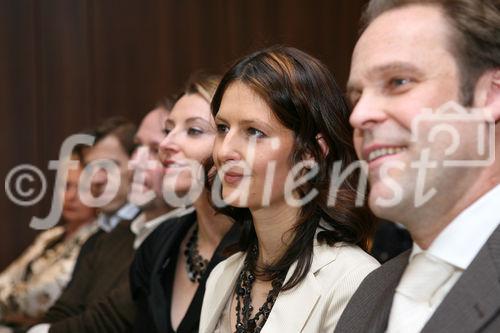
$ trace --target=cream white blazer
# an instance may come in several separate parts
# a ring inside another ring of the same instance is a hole
[[[313,251],[313,260],[311,268],[305,279],[292,289],[279,294],[261,333],[325,332],[332,332],[349,300],[364,278],[380,264],[375,259],[356,246],[340,243],[331,248],[327,244],[320,245],[315,241]],[[245,256],[244,252],[239,252],[217,265],[211,273],[207,282],[200,319],[200,333],[212,333],[216,327],[222,312],[233,293],[234,287],[238,276],[243,267]],[[286,280],[288,280],[296,267],[295,262],[287,272]]]

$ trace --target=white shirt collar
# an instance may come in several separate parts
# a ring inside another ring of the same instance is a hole
[[[124,220],[130,220],[137,216],[138,213],[139,215],[140,210],[137,206],[131,203],[127,203],[119,209],[116,213],[115,215],[119,217]]]
[[[97,223],[100,228],[105,231],[109,233],[123,220],[130,220],[134,218],[141,211],[138,207],[130,203],[126,203],[126,204],[113,214],[114,215],[109,216],[103,213],[100,213],[97,219]]]
[[[194,211],[194,207],[181,207],[174,209],[149,221],[147,221],[144,213],[140,214],[131,224],[130,229],[136,236],[134,243],[134,248],[137,249],[148,236],[161,224],[167,220],[176,217],[180,217],[188,214]]]
[[[440,233],[427,250],[426,252],[463,270],[467,269],[470,264],[495,230],[500,224],[500,215],[498,207],[500,203],[500,185],[497,185],[461,213]],[[414,242],[410,260],[412,260],[415,255],[424,251]]]

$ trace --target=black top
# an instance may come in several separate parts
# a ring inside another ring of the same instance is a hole
[[[170,314],[173,282],[180,243],[196,220],[196,214],[193,213],[182,217],[173,223],[163,224],[153,232],[137,251],[130,273],[130,281],[133,298],[136,304],[137,313],[134,328],[135,332],[155,332],[168,333],[175,332],[171,325]],[[187,333],[198,332],[199,322],[206,281],[213,268],[220,262],[226,258],[222,253],[226,246],[237,242],[240,234],[240,227],[235,224],[224,237],[216,249],[212,258],[185,315],[177,329],[177,333]]]

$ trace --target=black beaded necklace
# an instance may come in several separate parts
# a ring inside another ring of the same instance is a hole
[[[256,260],[258,251],[256,246],[254,246],[247,256],[243,269],[238,278],[236,285],[236,298],[237,302],[236,307],[236,333],[259,333],[264,325],[268,317],[280,291],[283,284],[286,272],[281,274],[271,282],[272,288],[269,292],[266,300],[252,319],[250,318],[253,308],[251,304],[251,293],[253,284],[255,280],[255,276],[249,267],[249,262]]]
[[[200,255],[198,249],[198,227],[196,224],[192,233],[186,245],[184,253],[186,257],[186,268],[189,279],[193,282],[200,282],[202,277],[206,271],[209,261]]]

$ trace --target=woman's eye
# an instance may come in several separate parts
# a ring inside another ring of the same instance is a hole
[[[192,127],[190,129],[189,127],[187,131],[188,135],[194,136],[199,135],[204,133],[202,129],[198,128]]]
[[[248,128],[248,130],[247,131],[250,136],[254,136],[258,138],[261,138],[266,136],[263,132],[257,129],[253,128]]]
[[[223,134],[227,133],[229,129],[226,125],[222,124],[217,124],[217,133],[219,134]]]

